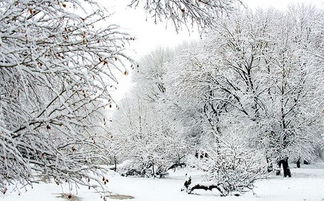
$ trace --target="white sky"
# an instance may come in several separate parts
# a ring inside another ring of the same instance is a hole
[[[136,39],[129,48],[130,54],[134,59],[138,59],[153,50],[160,47],[167,47],[172,48],[186,41],[195,40],[199,40],[199,34],[196,32],[189,33],[187,29],[177,34],[172,26],[166,28],[166,24],[163,22],[159,24],[154,24],[152,19],[147,19],[144,11],[140,8],[134,9],[127,7],[127,3],[131,0],[102,0],[102,4],[107,8],[109,12],[113,12],[114,14],[109,21],[121,26],[123,30],[133,35]],[[324,8],[324,0],[242,0],[244,4],[253,9],[258,8],[267,8],[271,7],[279,9],[284,9],[291,4],[303,3],[306,4],[311,4],[318,7]],[[121,79],[121,83],[118,92],[115,96],[115,99],[120,99],[126,91],[128,91],[131,84],[131,76],[125,77],[124,75]]]
[[[144,11],[140,8],[134,9],[126,7],[130,0],[103,0],[104,4],[110,12],[116,13],[112,16],[111,20],[115,23],[121,26],[126,31],[136,37],[136,41],[132,43],[131,48],[135,50],[134,55],[135,58],[139,58],[144,55],[157,48],[158,47],[173,47],[184,42],[188,40],[199,39],[198,33],[191,33],[189,34],[187,30],[185,30],[178,34],[175,32],[172,26],[166,27],[166,24],[163,22],[157,25],[153,23],[153,20],[148,17],[146,20],[146,15]],[[244,4],[251,8],[267,8],[271,7],[279,9],[285,9],[290,4],[295,3],[299,3],[312,4],[316,6],[324,7],[324,0],[242,0]]]

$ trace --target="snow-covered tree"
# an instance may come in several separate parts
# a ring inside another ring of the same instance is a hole
[[[124,100],[120,105],[122,105],[118,112],[114,116],[115,121],[112,135],[123,146],[119,147],[120,154],[123,160],[129,160],[127,166],[123,168],[126,174],[137,174],[143,176],[163,176],[171,166],[179,162],[185,155],[185,147],[182,141],[181,136],[177,135],[176,129],[170,126],[169,119],[164,115],[163,111],[160,111],[151,105],[153,104],[139,98],[137,100],[131,99]]]
[[[242,4],[241,0],[163,0],[159,1],[153,0],[131,0],[130,5],[134,7],[143,6],[150,16],[150,17],[154,19],[155,23],[162,21],[166,19],[166,21],[171,21],[177,31],[178,31],[184,26],[192,25],[196,25],[200,28],[203,28],[212,26],[217,18],[223,14],[227,14],[234,10],[236,4]]]
[[[109,25],[102,28],[99,24],[107,19],[106,14],[92,1],[59,1],[46,0],[10,1],[5,0],[0,3],[0,92],[1,96],[0,101],[0,130],[1,162],[0,167],[1,177],[0,187],[4,189],[7,184],[15,183],[30,184],[38,178],[34,177],[44,175],[52,177],[57,182],[68,181],[90,186],[88,180],[92,179],[88,171],[97,171],[99,163],[106,160],[103,153],[104,148],[97,139],[97,129],[101,123],[104,109],[111,101],[109,86],[115,84],[116,80],[111,71],[115,68],[119,61],[126,58],[123,53],[124,45],[127,40],[127,36],[119,32],[116,25]],[[85,13],[82,6],[90,6],[92,11]]]
[[[227,136],[235,133],[250,142],[249,146],[264,150],[265,158],[273,160],[277,162],[288,157],[313,157],[316,146],[320,146],[321,139],[320,135],[323,129],[320,124],[321,118],[323,90],[317,83],[323,83],[322,61],[316,56],[324,48],[315,44],[322,44],[321,38],[322,32],[318,25],[323,17],[322,11],[306,7],[296,7],[285,13],[273,10],[252,12],[248,11],[233,14],[230,18],[219,20],[209,34],[206,40],[192,50],[187,50],[175,56],[174,61],[170,63],[169,70],[165,76],[167,93],[187,116],[181,115],[183,123],[192,118],[191,125],[194,129],[200,126],[203,140],[211,144],[215,143],[222,147],[222,141],[226,141]]]
[[[163,95],[165,92],[165,88],[163,78],[166,72],[165,64],[172,59],[174,52],[168,49],[159,48],[147,55],[140,59],[138,63],[139,67],[138,66],[138,71],[134,73],[132,78],[136,86],[132,89],[134,93],[140,96],[145,100],[149,102],[158,102],[164,99]]]
[[[187,146],[189,147],[193,145],[192,138],[186,136],[199,132],[199,127],[195,129],[197,131],[191,131],[182,129],[185,127],[179,125],[179,121],[176,121],[178,115],[185,115],[181,113],[182,109],[173,101],[172,97],[168,97],[167,95],[165,79],[170,79],[165,75],[168,73],[167,64],[171,61],[179,54],[175,53],[184,49],[191,48],[194,44],[188,43],[184,43],[172,50],[168,49],[158,49],[154,51],[148,55],[142,58],[139,62],[139,67],[138,72],[133,75],[133,79],[136,84],[133,90],[147,101],[151,103],[153,107],[165,113],[165,117],[171,120],[169,122],[171,127],[175,127],[176,132],[184,137],[188,141]],[[173,66],[177,69],[177,64]],[[186,122],[189,124],[191,122]]]

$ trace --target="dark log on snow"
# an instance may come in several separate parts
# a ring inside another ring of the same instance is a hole
[[[187,191],[189,194],[193,192],[195,190],[200,189],[208,191],[208,190],[211,191],[214,189],[216,189],[221,193],[221,197],[222,196],[226,195],[219,186],[215,185],[205,185],[197,184],[193,186],[187,189],[189,190]]]
[[[192,180],[190,176],[184,183],[184,186],[188,194],[190,194],[195,190],[200,189],[208,191],[208,190],[211,191],[214,189],[217,189],[221,194],[221,196],[224,196],[228,194],[224,193],[222,189],[217,185],[203,185],[199,184],[193,185],[191,188],[190,186],[192,182]]]

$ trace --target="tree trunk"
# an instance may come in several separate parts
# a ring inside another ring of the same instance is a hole
[[[291,174],[288,163],[288,157],[285,158],[279,161],[279,166],[280,168],[282,164],[282,166],[284,175],[284,177],[291,177]]]
[[[301,159],[299,158],[296,163],[298,169],[299,168],[302,166],[300,166],[301,164]]]
[[[117,160],[115,155],[114,158],[114,171],[117,172]]]
[[[267,167],[267,172],[272,172],[273,170],[273,165],[270,159],[268,158],[270,157],[266,157]]]

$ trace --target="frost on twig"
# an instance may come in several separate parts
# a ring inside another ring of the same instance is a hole
[[[143,6],[147,12],[153,19],[155,23],[159,22],[164,20],[169,21],[173,24],[176,31],[179,31],[183,25],[188,27],[188,25],[197,25],[201,29],[212,26],[217,18],[234,10],[235,6],[235,3],[241,4],[241,0],[176,0],[162,0],[164,1],[146,0],[143,1],[139,0],[131,0],[130,6],[134,7]]]

